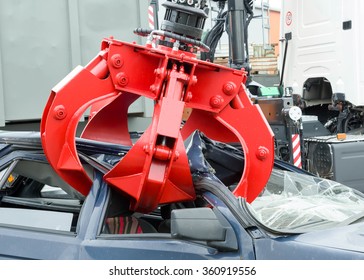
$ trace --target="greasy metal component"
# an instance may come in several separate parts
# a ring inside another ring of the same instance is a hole
[[[154,115],[150,126],[127,154],[104,178],[113,187],[128,195],[131,199],[131,210],[149,212],[160,204],[194,199],[195,195],[183,139],[196,129],[203,131],[208,137],[225,142],[240,142],[245,152],[245,169],[241,180],[235,190],[235,194],[246,198],[250,202],[259,194],[268,180],[273,164],[273,135],[258,106],[252,104],[246,93],[244,84],[246,77],[245,72],[198,60],[193,54],[160,46],[156,48],[126,43],[111,39],[104,39],[100,54],[84,68],[78,67],[53,89],[44,112],[41,125],[42,143],[49,162],[62,177],[77,190],[85,195],[89,192],[92,182],[86,174],[78,157],[74,141],[78,121],[87,108],[91,106],[89,122],[82,134],[84,138],[122,144],[131,144],[127,123],[127,109],[138,97],[143,96],[155,100]],[[190,117],[181,129],[183,113],[185,108],[193,109]]]

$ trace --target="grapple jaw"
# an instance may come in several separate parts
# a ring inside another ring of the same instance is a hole
[[[98,56],[85,67],[78,67],[53,89],[43,114],[41,126],[42,143],[49,162],[61,177],[82,194],[87,195],[93,183],[84,170],[75,147],[76,126],[86,110],[90,107],[90,118],[81,137],[94,140],[131,145],[131,141],[127,123],[129,106],[141,96],[154,100],[155,105],[152,121],[149,127],[133,146],[126,156],[105,175],[104,179],[110,186],[119,190],[131,198],[130,209],[134,211],[149,212],[156,208],[159,204],[193,200],[195,196],[188,160],[183,142],[194,130],[200,130],[209,137],[224,142],[240,142],[245,154],[245,167],[243,175],[235,191],[235,195],[245,197],[250,203],[260,193],[269,178],[273,164],[273,135],[265,119],[258,106],[252,104],[245,89],[246,73],[242,70],[236,70],[199,60],[191,53],[161,47],[157,48],[126,43],[111,39],[105,39],[102,44],[102,49]],[[192,114],[182,126],[183,111],[187,108],[192,109]]]

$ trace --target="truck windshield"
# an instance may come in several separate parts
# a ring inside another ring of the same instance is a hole
[[[300,232],[304,232],[319,229],[328,228],[340,225],[349,224],[357,221],[364,217],[364,194],[356,190],[336,182],[316,177],[279,170],[274,170],[267,185],[260,195],[251,203],[249,208],[256,219],[266,226],[277,231]]]

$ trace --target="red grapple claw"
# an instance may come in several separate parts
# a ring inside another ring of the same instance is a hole
[[[269,178],[273,164],[273,134],[258,106],[252,104],[246,93],[244,83],[246,79],[245,72],[199,60],[192,54],[161,47],[157,49],[130,44],[106,38],[102,44],[102,49],[98,56],[84,68],[78,67],[53,89],[43,114],[41,126],[42,142],[46,156],[57,173],[77,190],[85,195],[89,192],[92,182],[83,168],[75,147],[75,137],[78,121],[90,106],[90,119],[82,134],[83,138],[114,143],[131,145],[127,122],[129,106],[140,96],[154,100],[155,106],[151,125],[120,162],[104,176],[104,180],[112,187],[118,189],[131,199],[130,209],[134,211],[149,212],[156,208],[159,204],[193,200],[195,195],[187,157],[183,141],[190,133],[197,129],[205,133],[208,137],[225,142],[240,142],[245,154],[245,167],[243,175],[234,192],[236,196],[243,196],[250,202],[260,193]],[[186,108],[192,109],[192,113],[181,130],[183,113]]]

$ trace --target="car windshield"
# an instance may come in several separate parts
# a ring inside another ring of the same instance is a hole
[[[275,230],[288,232],[295,231],[308,231],[352,223],[364,217],[364,194],[358,191],[337,182],[303,174],[299,174],[287,171],[273,169],[270,179],[262,193],[250,204],[250,208],[251,212],[258,221],[268,227]]]

